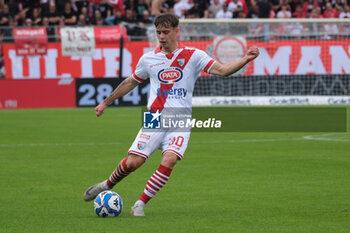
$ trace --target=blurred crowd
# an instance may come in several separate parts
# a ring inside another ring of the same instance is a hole
[[[79,26],[94,25],[98,26],[126,24],[127,34],[135,38],[144,38],[147,33],[144,25],[152,24],[154,17],[160,13],[165,12],[171,12],[175,14],[180,18],[215,18],[220,19],[243,18],[350,18],[350,0],[173,0],[60,0],[0,0],[0,26],[9,27],[27,27],[44,26],[48,28],[48,35],[49,39],[55,37],[55,29],[48,26],[67,26],[75,25]],[[8,30],[0,30],[0,36],[7,38],[11,37],[12,29]]]
[[[168,0],[0,0],[0,45],[4,41],[12,41],[12,28],[17,27],[30,27],[43,26],[47,28],[48,37],[50,42],[56,40],[55,32],[55,27],[49,26],[66,26],[75,25],[79,26],[94,25],[99,26],[125,24],[129,36],[144,38],[146,31],[144,25],[152,24],[154,17],[160,13],[165,12],[172,12],[182,19],[187,18],[215,18],[220,19],[243,18],[350,18],[350,0],[176,0],[172,1]],[[303,32],[309,30],[301,24],[295,24],[291,25],[283,25],[276,30],[282,35],[286,32],[293,35],[299,35]],[[251,34],[260,30],[265,30],[265,41],[269,40],[268,33],[268,28],[255,27],[251,26],[250,29]],[[324,30],[336,34],[339,32],[337,25],[324,25]],[[0,77],[3,76],[3,69],[2,46],[0,46]],[[217,30],[222,30],[219,26]]]
[[[177,0],[173,1],[167,0],[71,0],[0,0],[0,26],[23,27],[54,25],[58,25],[62,26],[67,25],[116,25],[122,22],[139,25],[150,24],[155,16],[162,12],[173,12],[180,18],[291,18],[350,18],[350,0]]]

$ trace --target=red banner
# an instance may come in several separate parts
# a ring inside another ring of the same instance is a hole
[[[287,41],[263,42],[247,41],[247,47],[254,45],[259,47],[260,55],[256,60],[247,66],[243,75],[279,75],[302,74],[350,74],[350,40],[289,40]],[[119,44],[111,43],[97,44],[94,56],[62,56],[61,47],[59,43],[49,43],[46,56],[17,56],[14,44],[3,44],[6,75],[8,79],[42,79],[69,77],[79,78],[82,77],[97,78],[104,77],[119,77]],[[154,50],[155,45],[148,42],[126,42],[123,53],[123,77],[131,75],[136,66],[139,59],[144,53]],[[188,46],[195,47],[206,51],[209,55],[213,56],[214,50],[213,41],[190,41],[182,43]]]
[[[119,42],[122,35],[124,40],[127,41],[128,39],[126,28],[125,28],[121,26],[114,26],[110,27],[94,27],[95,40],[96,44],[105,43],[117,43]]]
[[[292,41],[288,40],[286,41],[262,42],[247,43],[250,45],[254,45],[259,47],[260,53],[259,57],[254,62],[246,71],[244,75],[273,75],[306,74],[350,74],[350,40],[294,40]]]
[[[50,80],[8,80],[0,80],[0,109],[25,108],[72,108],[76,106],[75,95],[75,84],[74,79]]]
[[[13,33],[13,35],[15,40],[16,56],[46,55],[47,51],[47,42],[48,44],[46,28],[32,28],[28,29],[20,28],[14,28]]]
[[[67,77],[78,78],[84,77],[88,78],[115,77],[119,77],[119,57],[120,53],[119,44],[97,44],[95,50],[95,56],[62,56],[61,44],[57,43],[49,43],[47,54],[46,56],[16,56],[15,48],[14,44],[3,44],[5,65],[5,78],[12,79],[47,79]],[[153,49],[148,42],[134,42],[132,43],[126,43],[124,50],[123,71],[123,76],[125,77],[130,75],[137,64],[138,60],[142,55],[145,52]]]

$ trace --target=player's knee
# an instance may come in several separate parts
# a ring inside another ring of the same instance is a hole
[[[136,170],[138,168],[145,162],[145,158],[141,157],[140,156],[131,154],[131,155],[128,156],[128,159],[126,163],[127,163],[127,167],[132,171]]]
[[[172,153],[165,153],[162,160],[161,164],[167,167],[172,168],[175,166],[179,158],[178,157],[178,156]]]

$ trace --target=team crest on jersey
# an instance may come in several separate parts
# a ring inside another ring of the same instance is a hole
[[[180,58],[178,59],[177,60],[177,61],[180,67],[181,66],[182,67],[185,63],[185,59],[184,58]]]
[[[158,76],[159,81],[166,84],[172,84],[182,79],[183,75],[183,73],[181,69],[176,67],[172,67],[164,69],[163,69],[159,71]]]
[[[143,150],[145,148],[146,144],[146,142],[140,141],[138,141],[137,147],[139,150]]]

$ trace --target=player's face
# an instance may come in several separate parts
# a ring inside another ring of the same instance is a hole
[[[161,25],[156,28],[156,34],[159,42],[163,49],[168,50],[170,50],[177,46],[177,34],[179,30],[178,28],[161,26]]]

